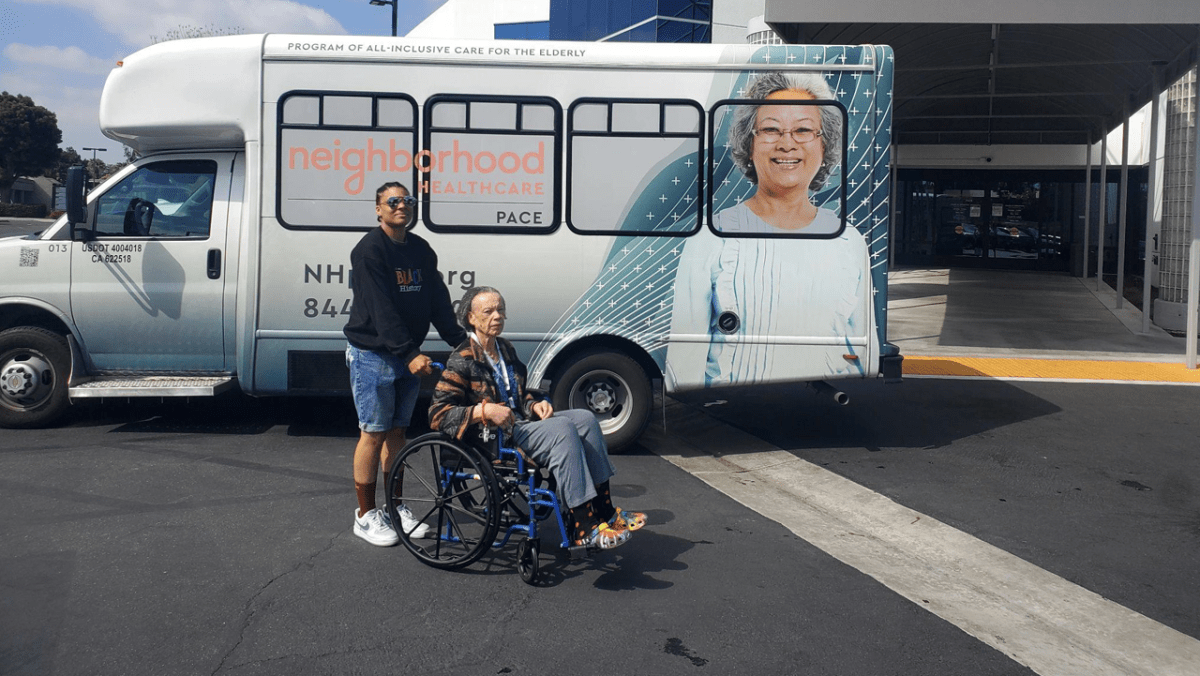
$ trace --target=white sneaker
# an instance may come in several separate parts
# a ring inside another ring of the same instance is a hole
[[[359,516],[359,511],[356,507],[355,514],[355,521],[353,529],[354,534],[372,544],[380,547],[393,546],[399,542],[399,537],[394,528],[386,520],[386,516],[381,509],[371,509],[364,516]]]
[[[401,523],[401,529],[408,535],[410,539],[418,539],[425,538],[429,530],[429,526],[416,520],[409,509],[406,505],[401,504],[397,510]],[[389,515],[385,509],[379,509],[385,524],[394,529]]]

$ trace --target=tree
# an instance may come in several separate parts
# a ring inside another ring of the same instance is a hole
[[[94,185],[111,173],[109,166],[104,161],[97,158],[98,159],[86,159],[83,163],[87,174]]]
[[[67,168],[83,164],[83,159],[73,147],[68,146],[65,150],[60,150],[59,158],[55,165],[44,172],[44,175],[55,179],[60,183],[65,184],[66,180]]]
[[[40,175],[47,169],[55,166],[61,156],[57,145],[63,140],[55,114],[43,107],[36,105],[30,97],[22,95],[13,95],[5,91],[0,94],[0,195],[7,201],[11,199],[10,190],[17,177]]]

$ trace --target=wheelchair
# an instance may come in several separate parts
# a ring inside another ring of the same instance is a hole
[[[439,569],[458,570],[479,560],[487,551],[504,547],[516,536],[521,536],[517,551],[517,569],[523,582],[536,585],[540,568],[539,523],[553,518],[561,545],[573,560],[589,556],[592,548],[573,544],[552,476],[532,465],[515,446],[505,446],[503,431],[495,430],[495,453],[462,442],[437,431],[410,440],[394,461],[385,479],[385,506],[393,524],[399,524],[398,505],[406,504],[416,519],[430,526],[426,538],[416,539],[402,528],[397,529],[402,544],[422,563]]]

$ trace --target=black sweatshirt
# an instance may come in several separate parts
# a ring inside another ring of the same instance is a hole
[[[360,349],[396,355],[406,365],[421,353],[421,347],[432,322],[441,337],[453,348],[466,339],[465,331],[456,322],[448,291],[437,270],[437,256],[425,240],[410,232],[403,243],[393,241],[380,226],[363,236],[351,253],[352,309],[344,333],[350,344]]]

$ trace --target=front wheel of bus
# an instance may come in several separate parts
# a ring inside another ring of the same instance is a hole
[[[571,409],[590,410],[598,419],[610,453],[621,453],[636,440],[648,422],[652,405],[651,385],[645,370],[631,358],[621,353],[602,351],[584,352],[569,360],[555,379],[552,391],[552,404],[556,410]]]
[[[12,428],[28,428],[48,425],[61,416],[68,406],[68,381],[70,366],[70,350],[65,339],[56,333],[38,327],[17,327],[0,332],[0,426]]]

